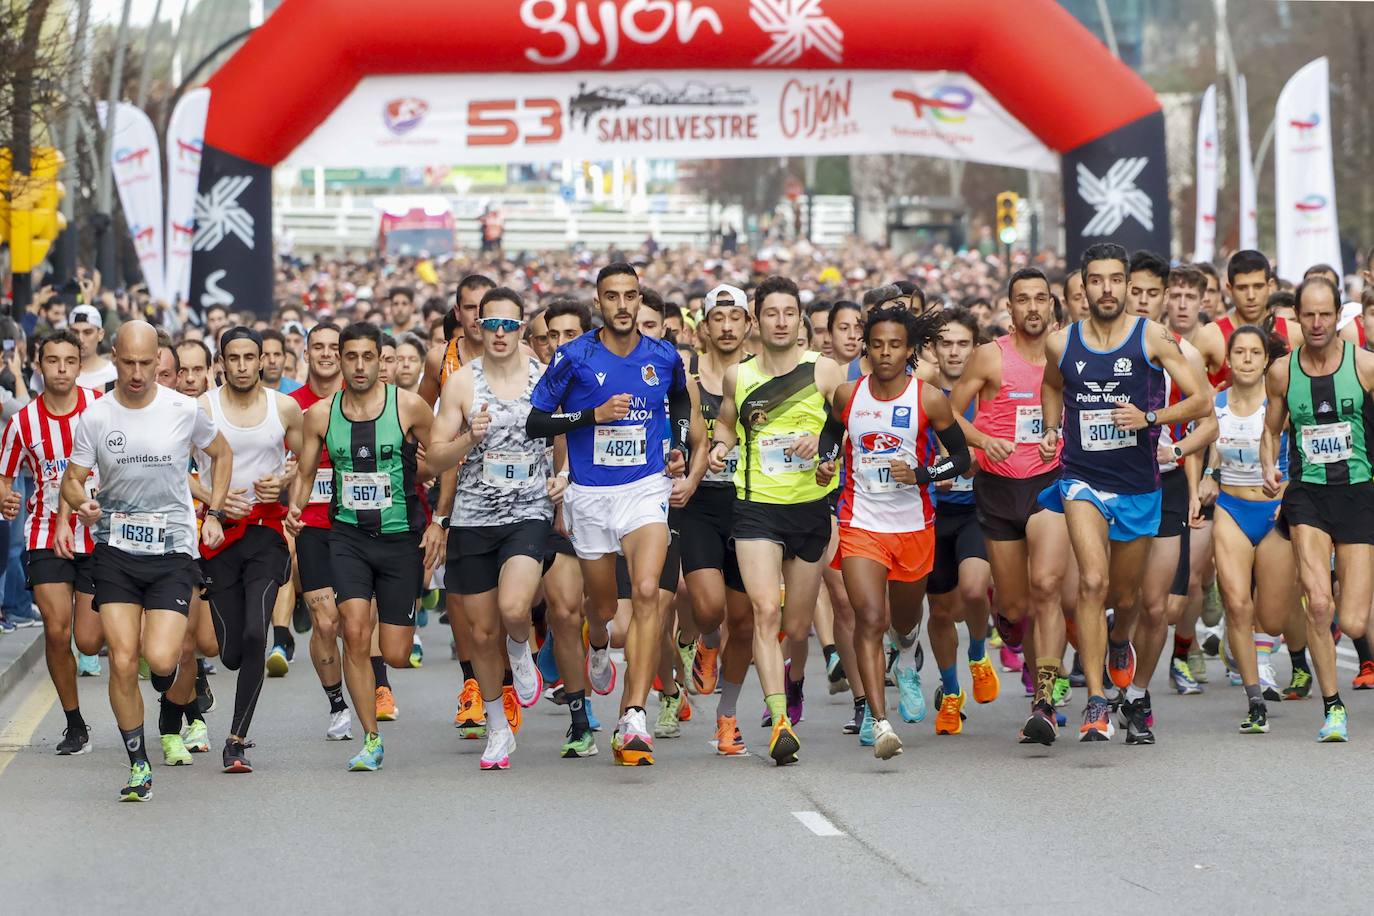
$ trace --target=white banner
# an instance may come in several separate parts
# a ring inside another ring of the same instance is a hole
[[[1216,215],[1218,188],[1218,139],[1216,85],[1210,85],[1203,95],[1199,112],[1195,160],[1196,166],[1195,189],[1196,193],[1195,246],[1193,258],[1195,262],[1211,262],[1215,255]]]
[[[163,228],[163,201],[160,152],[155,128],[145,113],[132,104],[119,101],[110,151],[112,173],[126,223],[130,232],[150,296],[156,300],[166,300]],[[106,103],[100,102],[97,109],[103,127],[106,117]]]
[[[1239,232],[1241,249],[1259,250],[1257,210],[1257,191],[1250,142],[1248,108],[1248,95],[1245,76],[1238,76],[1238,95],[1235,104],[1237,115],[1239,170]]]
[[[1305,66],[1290,79],[1279,96],[1275,113],[1277,266],[1280,277],[1298,283],[1306,269],[1321,262],[1341,270],[1330,125],[1328,60],[1323,56]]]
[[[168,177],[166,225],[166,285],[169,296],[176,300],[189,299],[195,202],[200,171],[203,138],[210,96],[209,88],[195,88],[182,96],[172,114],[168,127],[166,142]]]
[[[933,72],[744,70],[740,71],[648,71],[511,74],[398,75],[366,77],[286,161],[289,166],[382,167],[628,158],[703,158],[905,153],[1048,171],[1058,170],[1058,158],[975,81],[961,73]]]

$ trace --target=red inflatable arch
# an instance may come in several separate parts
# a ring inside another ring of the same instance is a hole
[[[1159,100],[1146,83],[1113,56],[1054,0],[471,0],[285,0],[212,78],[201,181],[202,194],[228,175],[261,177],[235,201],[254,215],[258,245],[243,251],[196,251],[191,294],[244,295],[259,308],[270,306],[270,168],[288,156],[366,76],[386,74],[633,70],[824,69],[961,71],[972,76],[1048,147],[1062,154],[1070,257],[1099,237],[1165,252],[1169,250],[1163,123]]]

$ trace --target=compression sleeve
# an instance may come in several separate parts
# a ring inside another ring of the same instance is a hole
[[[834,415],[829,404],[826,404],[826,420],[819,437],[818,457],[820,461],[832,461],[838,459],[846,428],[844,423]]]
[[[527,420],[526,433],[531,439],[545,438],[549,439],[577,428],[594,425],[595,419],[594,410],[590,409],[569,413],[554,413],[532,407]]]
[[[936,434],[947,453],[930,466],[919,466],[915,468],[917,484],[923,486],[933,482],[957,477],[970,468],[971,461],[963,431],[959,423],[955,422],[943,430],[936,430]]]
[[[680,451],[686,461],[690,462],[690,449],[689,436],[692,414],[692,407],[689,392],[684,386],[675,390],[671,390],[667,398],[669,411],[670,427],[674,432],[672,447]]]

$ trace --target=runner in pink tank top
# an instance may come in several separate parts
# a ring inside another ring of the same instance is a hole
[[[1027,361],[1017,352],[1015,335],[1007,335],[992,342],[1001,352],[1000,384],[994,397],[986,399],[986,387],[980,400],[974,426],[987,437],[1011,442],[1015,447],[1005,460],[994,460],[986,454],[980,458],[980,465],[984,470],[1005,477],[1020,479],[1038,476],[1057,468],[1059,458],[1047,463],[1040,458],[1038,445],[1043,434],[1040,401],[1040,392],[1044,371],[1044,363],[1034,364]]]

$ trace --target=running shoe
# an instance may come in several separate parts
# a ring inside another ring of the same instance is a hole
[[[424,655],[423,644],[417,632],[413,637],[412,648],[408,660],[409,667],[413,669],[422,668]]]
[[[181,733],[181,739],[186,749],[192,753],[208,753],[210,749],[207,726],[204,719],[196,719],[185,727]]]
[[[326,733],[326,741],[339,741],[352,740],[352,719],[351,710],[345,708],[331,714],[329,726]]]
[[[838,652],[832,653],[826,664],[826,669],[829,694],[833,696],[843,692],[847,692],[850,688],[849,682]]]
[[[1035,691],[1035,671],[1031,665],[1023,665],[1020,674],[1020,678],[1023,689],[1023,693],[1026,698],[1033,698]]]
[[[1155,743],[1155,737],[1147,721],[1147,702],[1144,696],[1134,701],[1127,701],[1122,704],[1121,710],[1126,721],[1126,733],[1125,743],[1129,745],[1151,745]]]
[[[17,628],[16,624],[15,624],[5,617],[0,617],[0,635],[7,635],[16,632]]]
[[[140,656],[138,670],[138,678],[145,681],[150,679],[151,673],[150,668],[145,658],[141,657]]]
[[[876,722],[875,729],[874,757],[878,759],[886,760],[903,753],[902,742],[887,720],[883,719]]]
[[[1019,744],[1038,743],[1047,746],[1052,745],[1057,737],[1057,729],[1055,712],[1052,707],[1042,701],[1034,705],[1032,712],[1023,727],[1019,735]]]
[[[288,628],[286,635],[286,641],[283,646],[288,663],[294,661],[294,653],[296,645],[295,640]]]
[[[935,722],[935,734],[940,735],[957,735],[962,733],[963,719],[962,709],[965,701],[965,693],[961,690],[957,695],[943,694],[942,690],[937,698],[938,702],[938,710]]]
[[[165,766],[189,766],[193,764],[193,759],[186,747],[180,734],[161,735],[161,743]]]
[[[561,678],[556,659],[553,634],[549,631],[535,656],[535,660],[546,684],[561,684]]]
[[[1357,675],[1353,680],[1352,685],[1353,689],[1362,690],[1374,689],[1374,661],[1365,661],[1360,664],[1360,668]],[[1308,675],[1307,678],[1310,685],[1311,677],[1312,676]]]
[[[994,649],[1000,649],[1005,643],[997,629],[993,626],[987,637],[987,647]]]
[[[556,705],[567,705],[566,689],[561,681],[550,687],[546,687],[543,693],[543,699]]]
[[[798,759],[800,744],[791,724],[785,716],[774,726],[769,745],[769,756],[779,767],[796,763]]]
[[[285,647],[276,644],[269,653],[266,663],[267,676],[274,678],[284,677],[289,671],[290,664]]]
[[[1219,625],[1205,627],[1202,632],[1202,637],[1200,641],[1200,646],[1205,655],[1216,658],[1220,654],[1223,635],[1223,628]]]
[[[150,800],[152,796],[152,777],[151,768],[148,762],[140,760],[132,765],[129,780],[125,787],[120,790],[119,801],[124,802],[141,802]]]
[[[679,708],[683,700],[681,692],[676,695],[670,696],[660,693],[660,707],[653,733],[656,738],[675,738],[681,736],[681,732],[678,715]]]
[[[1196,683],[1201,684],[1209,683],[1206,666],[1206,658],[1195,639],[1189,653],[1187,661],[1191,676]]]
[[[982,659],[968,662],[972,681],[973,697],[976,703],[982,704],[991,703],[998,698],[1000,691],[1000,680],[994,666],[985,655]]]
[[[653,764],[654,737],[648,733],[646,715],[642,710],[629,709],[621,718],[612,739],[612,747],[614,760],[617,765],[628,766],[645,766]]]
[[[1293,668],[1290,683],[1284,693],[1284,699],[1292,701],[1306,699],[1310,696],[1313,681],[1313,677],[1311,673],[1301,668]],[[1359,676],[1355,682],[1355,689],[1369,689],[1370,686],[1374,686],[1374,664],[1370,664],[1369,672],[1371,677],[1369,686],[1361,686]]]
[[[1203,690],[1193,678],[1188,664],[1186,660],[1173,657],[1170,663],[1170,675],[1173,686],[1179,695],[1195,695],[1203,693]]]
[[[89,730],[86,726],[74,726],[64,729],[62,739],[56,747],[56,754],[60,756],[75,756],[88,753],[91,749]]]
[[[680,665],[679,672],[682,680],[689,680],[694,664],[698,641],[694,640],[685,647],[681,642],[681,631],[677,635],[677,648],[680,659]]]
[[[433,611],[438,607],[443,599],[444,595],[443,590],[435,588],[427,590],[422,598],[421,608],[425,611]]]
[[[200,712],[205,715],[216,710],[217,702],[208,681],[208,673],[203,671],[197,673],[196,684],[196,696]]]
[[[594,694],[601,695],[606,695],[612,692],[616,684],[617,678],[617,671],[616,666],[611,658],[608,646],[601,648],[589,648],[587,652],[586,671],[589,686]]]
[[[293,607],[292,620],[292,626],[297,634],[304,634],[308,632],[312,629],[313,623],[308,609],[302,598],[298,597]]]
[[[395,721],[398,717],[398,709],[391,689],[386,686],[380,686],[375,689],[375,716],[380,721]]]
[[[906,723],[917,723],[923,721],[927,713],[926,703],[921,686],[921,678],[917,670],[898,667],[895,672],[899,691],[899,714]]]
[[[597,755],[599,750],[595,742],[594,733],[589,729],[580,734],[576,733],[573,726],[569,726],[566,735],[566,739],[561,750],[561,758],[584,758]]]
[[[1342,743],[1348,741],[1348,716],[1347,711],[1343,704],[1337,704],[1327,711],[1324,724],[1319,733],[1319,741],[1325,743]]]
[[[749,754],[738,726],[736,717],[722,717],[717,717],[715,739],[716,753],[722,756],[741,756]]]
[[[887,651],[884,685],[890,687],[895,686],[895,681],[894,670],[901,652],[894,646],[890,646]]]
[[[1112,683],[1119,689],[1124,690],[1130,685],[1134,677],[1136,665],[1136,655],[1132,644],[1128,642],[1121,646],[1116,646],[1108,642],[1107,665],[1108,673]]]
[[[227,738],[222,753],[222,760],[223,772],[234,774],[247,774],[252,772],[252,766],[245,755],[245,749],[256,746],[250,742],[246,743],[238,742]]]
[[[365,736],[364,746],[349,762],[348,771],[375,771],[381,768],[383,763],[384,751],[381,738],[378,733],[370,733]]]
[[[693,708],[685,684],[678,682],[679,696],[682,702],[678,705],[677,717],[680,722],[686,722],[691,720],[693,716]]]
[[[1070,685],[1075,688],[1082,688],[1086,686],[1086,678],[1077,651],[1075,651],[1074,657],[1069,676]]]
[[[800,724],[804,719],[804,679],[794,682],[790,677],[790,662],[785,665],[785,694],[788,718],[795,724]]]
[[[1051,698],[1054,708],[1060,708],[1067,706],[1072,698],[1072,687],[1070,677],[1056,677],[1052,690]]]
[[[593,709],[593,704],[590,697],[584,700],[584,705],[589,725],[593,732],[599,732],[602,726],[599,720],[596,716]]]
[[[514,655],[510,653],[511,644],[507,645],[507,653],[511,671],[513,692],[519,705],[526,708],[531,707],[537,703],[543,690],[543,676],[537,667],[527,642],[519,645]]]
[[[875,739],[874,732],[876,721],[872,715],[868,706],[865,702],[863,709],[861,725],[858,733],[859,745],[865,747],[872,747]]]
[[[1250,702],[1246,718],[1239,727],[1240,734],[1260,734],[1269,733],[1270,727],[1267,718],[1267,707],[1261,699]]]
[[[1221,621],[1224,610],[1224,606],[1218,583],[1214,579],[1204,591],[1204,599],[1201,617],[1205,627],[1211,628]]]
[[[1283,695],[1277,683],[1277,676],[1272,664],[1265,662],[1258,665],[1260,685],[1262,689],[1263,698],[1270,702],[1277,702],[1283,700]]]
[[[1016,672],[1022,670],[1023,666],[1023,659],[1019,651],[1009,646],[1004,642],[999,651],[1000,664],[1003,672]]]
[[[720,651],[720,647],[710,648],[698,639],[691,669],[691,679],[693,691],[699,695],[710,695],[715,692],[719,675],[718,664]]]
[[[102,669],[99,657],[98,655],[88,655],[77,653],[77,662],[78,676],[83,677],[99,677],[102,673]]]
[[[502,702],[505,715],[512,734],[518,734],[523,724],[523,709],[517,698],[515,690],[511,684],[502,687]]]
[[[510,765],[510,754],[516,750],[516,741],[514,733],[509,729],[489,729],[487,737],[487,744],[479,762],[479,768],[484,771],[495,770],[507,770]]]
[[[1115,728],[1111,721],[1110,706],[1104,697],[1094,696],[1089,698],[1084,710],[1083,723],[1080,729],[1080,742],[1101,741],[1109,741],[1115,733]]]
[[[858,735],[861,729],[864,716],[865,704],[861,703],[854,706],[853,715],[851,719],[845,722],[842,728],[842,733],[848,735]]]

